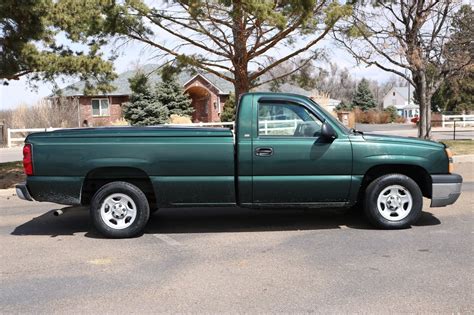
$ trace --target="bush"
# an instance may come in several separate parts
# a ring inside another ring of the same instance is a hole
[[[406,122],[404,118],[399,116],[393,109],[387,109],[383,111],[371,109],[372,110],[363,111],[359,108],[355,108],[354,111],[356,123],[377,124],[383,124],[395,122],[398,123]]]

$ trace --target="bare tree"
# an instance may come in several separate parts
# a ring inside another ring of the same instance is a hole
[[[180,62],[204,70],[230,82],[234,85],[236,97],[252,88],[268,82],[258,79],[279,65],[299,56],[297,65],[292,70],[270,79],[278,79],[292,74],[308,65],[319,53],[314,47],[322,41],[341,17],[350,14],[351,5],[339,5],[337,1],[326,0],[312,1],[276,1],[242,0],[217,1],[213,0],[179,1],[171,1],[161,7],[150,7],[145,1],[135,0],[116,5],[116,9],[107,11],[118,15],[109,20],[117,20],[114,32],[121,34],[126,38],[135,40],[157,49],[161,53],[174,57]],[[305,59],[301,62],[303,54]]]
[[[375,5],[370,7],[358,4],[344,27],[333,32],[335,39],[353,55],[357,61],[369,65],[374,65],[385,71],[390,72],[402,77],[414,86],[420,108],[420,120],[418,136],[422,138],[431,138],[431,113],[430,102],[433,95],[445,78],[464,70],[472,61],[472,55],[459,59],[459,55],[465,47],[449,48],[450,28],[453,16],[460,7],[460,2],[453,0],[408,0],[390,1],[376,0]]]

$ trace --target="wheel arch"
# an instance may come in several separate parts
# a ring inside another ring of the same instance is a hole
[[[364,176],[360,187],[358,196],[358,200],[362,200],[363,196],[368,185],[375,179],[388,174],[402,174],[412,179],[419,187],[424,197],[431,198],[432,194],[432,182],[430,174],[422,167],[417,165],[397,164],[380,164],[372,167],[368,169]]]
[[[135,167],[113,166],[109,166],[107,167],[100,167],[90,170],[85,177],[82,185],[81,194],[81,204],[85,205],[89,205],[93,196],[103,185],[116,181],[122,181],[127,182],[136,186],[143,191],[147,198],[150,205],[156,203],[156,198],[153,185],[147,173],[142,169]]]

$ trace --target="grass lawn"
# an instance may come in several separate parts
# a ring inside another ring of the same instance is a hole
[[[25,180],[26,178],[23,171],[23,166],[21,160],[16,162],[0,163],[0,189],[13,188],[16,184]]]
[[[442,140],[444,141],[439,141],[444,143],[452,150],[455,155],[474,154],[474,140]]]

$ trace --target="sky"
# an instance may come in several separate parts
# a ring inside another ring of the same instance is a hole
[[[26,78],[15,81],[10,81],[8,85],[0,85],[0,110],[11,109],[21,105],[33,105],[42,98],[46,97],[51,94],[53,85],[49,83],[38,82],[36,87],[31,87]],[[332,40],[328,38],[324,40],[321,44],[327,48],[330,62],[337,63],[340,68],[345,67],[349,69],[353,77],[358,79],[365,78],[383,82],[389,79],[391,75],[375,67],[357,66],[355,60],[347,53],[343,50],[332,46]],[[130,43],[125,46],[121,47],[119,51],[120,55],[114,62],[116,72],[119,74],[128,70],[135,69],[138,65],[142,65],[152,63],[159,63],[152,59],[156,52],[149,48],[144,47],[141,43]],[[68,78],[63,78],[58,80],[58,84],[61,88],[73,83],[78,80]],[[324,67],[324,62],[317,65]],[[167,36],[164,34],[157,34],[157,36]],[[337,98],[337,95],[332,95],[333,98]]]

